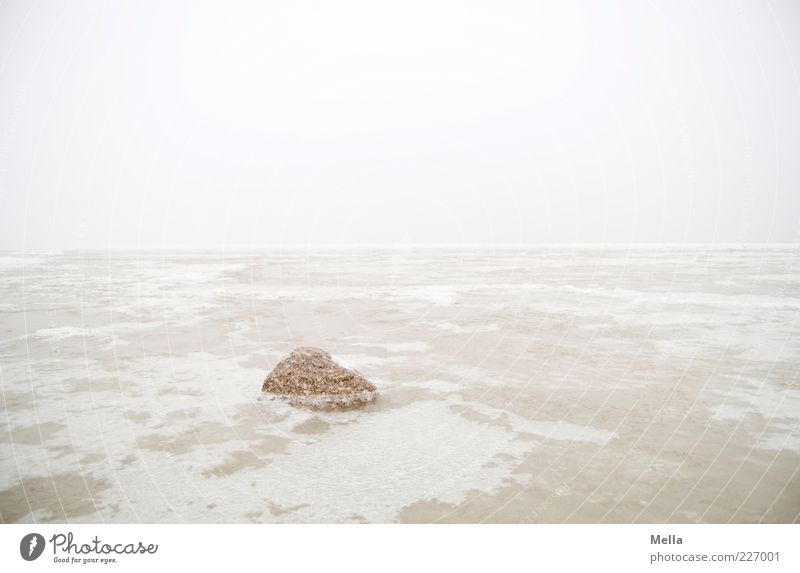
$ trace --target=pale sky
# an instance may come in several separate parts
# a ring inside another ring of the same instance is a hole
[[[792,0],[582,1],[462,1],[120,2],[0,0],[0,249],[217,248],[297,244],[346,244],[674,242],[800,242],[800,2]]]

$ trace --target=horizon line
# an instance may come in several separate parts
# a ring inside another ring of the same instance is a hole
[[[777,248],[800,247],[800,242],[614,242],[575,242],[571,243],[557,242],[514,243],[399,243],[295,243],[244,245],[239,244],[219,246],[192,246],[180,245],[160,246],[67,247],[62,249],[42,248],[0,248],[0,253],[11,254],[51,254],[75,252],[200,252],[250,251],[271,250],[300,250],[319,249],[323,250],[346,249],[394,249],[405,250],[437,248],[442,249],[476,248],[491,249],[554,248],[744,248]]]

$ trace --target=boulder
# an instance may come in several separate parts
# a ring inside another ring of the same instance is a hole
[[[276,365],[263,382],[262,391],[287,399],[291,405],[317,409],[340,409],[357,407],[373,401],[377,398],[377,388],[357,371],[339,364],[329,353],[321,349],[312,347],[298,347]]]

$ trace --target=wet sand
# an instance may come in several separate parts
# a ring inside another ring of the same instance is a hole
[[[746,247],[353,249],[271,250],[236,253],[0,253],[0,520],[13,522],[793,522],[800,516],[800,248],[792,246]],[[260,394],[263,377],[290,351],[297,346],[318,346],[358,369],[380,389],[380,399],[362,409],[342,412],[310,412]]]

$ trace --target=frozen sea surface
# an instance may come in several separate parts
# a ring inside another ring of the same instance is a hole
[[[235,253],[0,253],[0,519],[4,522],[479,522],[792,522],[800,515],[800,251],[797,246],[702,247],[667,246],[642,248],[470,248],[271,250]],[[296,409],[260,394],[261,380],[285,354],[301,344],[323,347],[379,385],[382,398],[360,411],[322,413]]]

